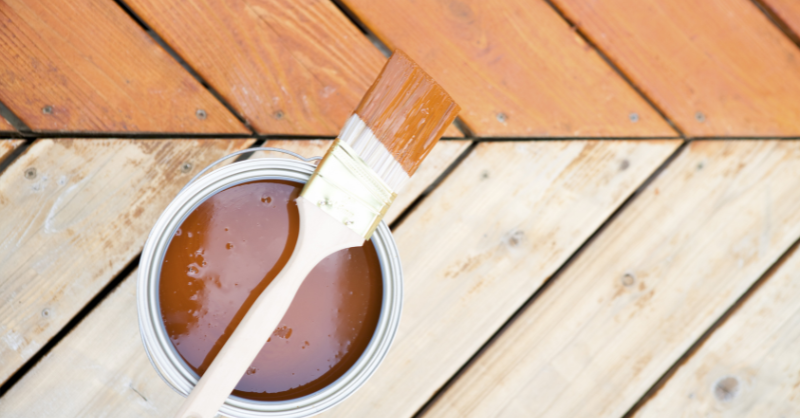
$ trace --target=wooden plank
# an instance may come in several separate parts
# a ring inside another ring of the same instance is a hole
[[[249,146],[254,140],[66,140],[39,140],[9,166],[0,178],[0,267],[0,356],[0,382],[4,381],[35,353],[54,335],[101,289],[139,253],[153,223],[183,185],[204,166],[229,152]],[[184,167],[185,162],[192,165],[188,171]]]
[[[171,390],[165,390],[165,385],[152,368],[141,345],[135,303],[135,272],[103,302],[1,399],[0,404],[0,416],[105,416],[112,415],[117,417],[164,416],[174,414],[183,398]],[[438,167],[446,167],[469,145],[469,141],[440,141],[415,175],[405,193],[406,198],[398,197],[398,204],[415,200],[418,196],[441,171],[431,174]],[[331,141],[270,140],[264,145],[287,149],[309,156],[324,154]],[[44,397],[37,400],[29,396],[31,388]],[[252,158],[264,156],[263,152],[257,152]],[[270,152],[269,156],[281,156]]]
[[[487,2],[478,0],[448,2],[341,0],[391,49],[402,48],[444,86],[462,108],[461,115],[465,123],[477,136],[616,137],[643,136],[675,136],[675,131],[588,45],[543,1],[508,0]]]
[[[0,140],[0,162],[2,162],[8,154],[9,154],[23,143],[24,143],[24,140]]]
[[[329,0],[207,0],[188,3],[180,0],[131,0],[126,3],[149,25],[260,133],[269,134],[336,135],[380,71],[386,59],[352,23]],[[447,136],[462,136],[451,127]]]
[[[6,119],[1,116],[0,117],[0,132],[16,132],[16,130]]]
[[[37,131],[250,133],[241,123],[199,83],[159,46],[112,0],[62,0],[43,2],[32,2],[20,0],[2,0],[0,7],[0,98],[27,126]],[[206,113],[198,118],[198,109]]]
[[[385,361],[368,383],[347,401],[324,416],[411,416],[425,403],[593,232],[679,145],[678,141],[539,141],[533,142],[492,142],[479,144],[445,181],[415,209],[394,232],[403,261],[404,275],[404,311],[397,337]]]
[[[750,0],[718,0],[698,2],[690,0],[619,0],[588,2],[577,0],[553,0],[555,4],[664,112],[686,135],[693,136],[800,136],[800,51]]]
[[[796,417],[800,408],[800,362],[797,355],[800,349],[800,253],[795,252],[749,298],[678,370],[660,390],[637,412],[636,417],[686,417],[709,416],[734,417]]]
[[[157,417],[173,416],[183,400],[181,396],[169,388],[156,373],[145,354],[139,333],[135,297],[136,272],[134,272],[46,356],[0,399],[0,415],[18,417]]]
[[[800,42],[800,3],[793,0],[754,0],[764,8],[766,12],[773,18],[777,18],[776,23],[784,29],[788,30],[788,35],[796,42]]]
[[[412,177],[408,185],[397,197],[384,217],[385,221],[390,224],[433,183],[437,180],[440,175],[469,147],[471,141],[457,140],[450,140],[446,141],[439,141]],[[295,152],[305,157],[324,156],[331,144],[332,140],[269,140],[262,146],[280,148]],[[286,156],[278,153],[257,152],[250,158]]]
[[[795,181],[800,175],[800,141],[703,141],[691,143],[573,262],[465,371],[425,415],[430,416],[485,416],[622,417],[688,349],[800,236],[800,191]]]

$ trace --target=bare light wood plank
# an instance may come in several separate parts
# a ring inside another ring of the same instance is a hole
[[[617,0],[597,2],[574,0],[553,0],[556,4],[614,63],[688,136],[800,136],[800,50],[749,0],[714,0],[699,2],[688,0]]]
[[[403,318],[395,342],[384,363],[366,385],[347,401],[323,416],[411,416],[431,397],[595,230],[678,146],[680,141],[543,141],[539,142],[492,142],[479,144],[445,181],[410,214],[394,233],[403,260],[405,289]]]
[[[136,272],[134,272],[46,356],[0,399],[0,415],[19,417],[117,417],[121,418],[156,417],[161,418],[174,415],[184,398],[169,388],[156,373],[145,354],[139,332],[135,296]]]
[[[248,146],[254,140],[39,140],[9,166],[0,178],[0,271],[0,352],[0,382],[4,381],[35,353],[54,335],[104,286],[130,262],[141,249],[153,223],[183,185],[204,166],[227,153]],[[185,170],[184,163],[191,163],[191,169]]]
[[[467,126],[478,136],[569,136],[592,137],[675,136],[675,132],[632,88],[543,1],[508,0],[487,2],[479,0],[432,2],[392,0],[376,2],[369,0],[342,0],[390,49],[401,48],[445,87],[462,108],[461,115]]]
[[[156,43],[112,0],[59,0],[44,2],[16,0],[3,0],[0,5],[0,100],[34,131],[250,133],[233,115]],[[205,113],[198,117],[198,109]]]
[[[638,400],[746,290],[800,237],[800,190],[795,179],[800,178],[800,141],[695,141],[654,180],[488,348],[429,410],[427,416],[483,417],[487,416],[622,417]]]
[[[2,162],[8,154],[9,154],[23,143],[24,143],[24,140],[0,140],[0,162]]]
[[[76,417],[82,416],[151,417],[169,416],[177,410],[184,398],[167,388],[152,368],[143,349],[138,331],[135,301],[135,273],[133,273],[75,329],[12,388],[0,401],[0,416],[34,417],[45,416]],[[469,141],[441,141],[433,150],[426,161],[416,173],[405,193],[407,197],[398,197],[398,203],[412,201],[469,145]],[[292,150],[306,156],[322,155],[327,149],[331,141],[270,140],[264,145]],[[258,152],[252,158],[262,156],[266,153]],[[31,397],[32,391],[39,394],[38,398]],[[268,154],[275,157],[281,154]]]
[[[731,417],[794,417],[800,410],[800,357],[800,253],[795,252],[749,298],[678,370],[658,392],[637,412],[636,417],[689,417],[708,416]]]
[[[459,140],[449,140],[447,141],[439,141],[412,177],[408,185],[397,197],[384,217],[385,223],[390,224],[431,185],[469,146],[471,141]],[[333,140],[269,140],[263,146],[280,148],[295,152],[305,157],[324,156]],[[252,158],[286,156],[278,153],[256,152]]]
[[[260,133],[269,134],[336,135],[380,71],[386,59],[352,23],[329,0],[206,0],[186,3],[178,0],[131,0],[126,3],[174,49]],[[462,136],[452,126],[446,136]]]

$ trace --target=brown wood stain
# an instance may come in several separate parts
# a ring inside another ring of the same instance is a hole
[[[159,290],[162,316],[167,332],[177,352],[195,372],[202,375],[257,297],[288,261],[297,239],[299,219],[295,201],[303,185],[286,181],[271,180],[251,182],[232,187],[212,196],[191,213],[176,232],[168,248],[162,267]],[[330,384],[344,374],[358,359],[370,341],[378,321],[383,290],[379,259],[372,243],[368,240],[363,247],[347,249],[331,255],[314,268],[304,282],[285,317],[234,390],[235,395],[255,400],[286,400],[308,395]]]

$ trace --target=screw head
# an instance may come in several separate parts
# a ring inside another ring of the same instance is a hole
[[[629,273],[625,273],[621,278],[621,282],[623,286],[628,287],[632,286],[635,282],[635,277],[633,274]]]
[[[629,168],[630,167],[630,163],[629,160],[625,159],[621,161],[620,166],[620,170],[623,171]]]
[[[48,115],[53,113],[53,108],[51,105],[47,105],[42,108],[42,113]]]
[[[275,112],[274,115],[276,119],[282,119],[284,117],[284,113],[281,111],[279,110]]]
[[[207,114],[205,110],[201,109],[197,109],[196,112],[196,117],[201,120],[205,120],[207,118]]]
[[[497,120],[501,123],[506,123],[506,122],[508,118],[506,114],[502,112],[498,112],[496,116]]]
[[[719,401],[726,402],[733,400],[740,392],[740,387],[738,378],[732,376],[728,376],[721,379],[714,385],[714,395]]]
[[[31,180],[36,178],[37,174],[37,172],[36,168],[32,167],[29,168],[24,171],[24,177],[27,179]]]
[[[41,313],[42,317],[46,318],[50,316],[50,309],[48,308],[44,308]]]
[[[629,114],[629,120],[633,123],[635,123],[639,121],[639,117],[638,113],[634,112],[633,112]]]
[[[698,112],[695,113],[695,118],[698,122],[703,123],[706,121],[706,117],[703,113],[698,111]]]
[[[186,162],[181,165],[181,172],[183,173],[187,173],[191,171],[193,166],[192,163],[188,162]]]

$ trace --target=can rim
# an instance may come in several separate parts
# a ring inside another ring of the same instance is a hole
[[[161,264],[174,232],[191,212],[204,201],[220,191],[246,182],[269,179],[279,179],[304,183],[308,181],[316,166],[309,163],[281,158],[263,158],[233,163],[218,169],[187,185],[166,208],[154,225],[145,244],[140,261],[137,283],[137,303],[140,332],[146,353],[155,370],[167,384],[185,397],[197,382],[198,378],[178,355],[168,337],[161,318],[158,292]],[[219,413],[234,417],[263,417],[267,416],[300,417],[317,414],[343,401],[365,383],[385,357],[397,331],[402,303],[402,271],[395,242],[386,224],[382,221],[372,238],[381,265],[383,284],[382,304],[378,323],[370,343],[353,366],[338,379],[326,387],[306,396],[286,401],[253,401],[230,394]]]

